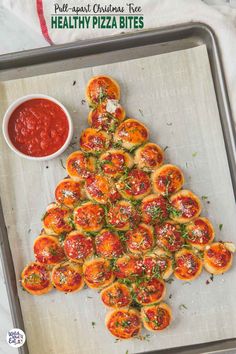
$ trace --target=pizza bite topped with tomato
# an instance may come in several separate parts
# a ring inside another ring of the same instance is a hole
[[[105,320],[105,324],[108,330],[111,334],[117,338],[122,339],[130,339],[139,335],[142,326],[141,322],[140,313],[136,310],[131,308],[129,309],[117,309],[113,311],[108,313]]]
[[[104,132],[106,131],[97,130],[93,128],[86,128],[82,133],[80,139],[80,145],[81,149],[85,152],[90,153],[95,155],[100,154],[108,149],[110,145],[110,141],[111,139],[108,133]]]
[[[185,227],[186,235],[186,239],[187,243],[200,250],[204,250],[204,248],[212,242],[214,238],[214,229],[211,223],[207,218],[203,217],[199,217],[188,223]]]
[[[64,250],[62,246],[59,241],[59,238],[55,236],[45,235],[47,234],[42,234],[36,238],[34,242],[34,246],[33,246],[35,258],[39,263],[44,264],[52,265],[57,264],[65,260],[65,255]]]
[[[172,312],[170,308],[167,304],[163,303],[162,303],[154,305],[142,307],[141,312],[142,321],[145,328],[150,331],[154,332],[158,331],[163,330],[169,326],[172,320]]]
[[[140,254],[145,253],[151,250],[154,246],[155,240],[154,241],[153,229],[152,227],[143,223],[142,223],[132,230],[127,231],[125,235],[127,248],[131,253]]]
[[[58,204],[62,204],[68,207],[69,208],[73,208],[79,201],[84,199],[84,194],[81,182],[77,182],[69,178],[66,178],[58,183],[55,190],[55,199]]]
[[[120,98],[120,88],[118,83],[112,78],[108,76],[104,75],[100,75],[92,78],[89,81],[86,88],[86,99],[90,105],[95,105],[99,104],[105,100],[111,99],[114,100],[119,100]]]
[[[166,287],[164,281],[155,277],[152,277],[152,278],[144,280],[144,281],[136,283],[133,284],[133,289],[136,302],[143,306],[148,305],[149,305],[160,302],[165,296],[166,291]]]
[[[142,217],[143,222],[147,224],[154,224],[161,223],[168,218],[169,213],[168,212],[168,207],[169,203],[167,198],[160,194],[150,194],[143,199],[140,206]]]
[[[123,174],[126,169],[130,169],[133,165],[133,159],[131,155],[123,150],[119,149],[110,149],[101,155],[99,159],[99,164],[103,173],[107,176],[110,177],[115,178],[119,177]]]
[[[44,228],[45,233],[49,234],[50,235],[58,235],[69,232],[74,228],[72,221],[72,215],[70,209],[65,206],[60,205],[60,206],[55,203],[51,203],[47,208],[45,213],[42,218],[43,230]]]
[[[77,292],[81,290],[84,286],[84,282],[82,272],[82,267],[80,264],[69,261],[62,263],[55,266],[54,267],[52,271],[52,281],[53,285],[56,289],[56,290],[67,293]]]
[[[182,187],[184,183],[184,176],[180,168],[174,165],[169,164],[165,164],[159,168],[154,171],[152,175],[152,181],[153,189],[156,193],[160,193],[166,195],[168,195],[176,192],[180,190]]]
[[[181,190],[170,197],[171,206],[170,211],[170,218],[175,221],[179,223],[186,223],[192,221],[192,220],[200,215],[202,209],[200,200],[199,199],[195,194],[188,190]]]
[[[95,239],[95,243],[96,251],[97,255],[106,258],[115,258],[119,257],[124,253],[124,249],[121,241],[117,233],[108,229],[103,229],[96,235]]]
[[[154,249],[153,252],[144,256],[142,261],[144,274],[148,277],[155,277],[164,279],[168,279],[171,275],[173,272],[173,259],[171,255],[172,254],[166,253],[166,252],[159,249]]]
[[[103,130],[109,133],[113,133],[118,125],[125,119],[126,114],[124,108],[119,104],[118,100],[112,99],[107,99],[100,103],[91,110],[90,111],[88,117],[88,122],[91,127],[96,129]]]
[[[123,175],[119,180],[117,184],[117,187],[122,196],[126,199],[141,200],[151,192],[151,182],[148,173],[137,168],[135,168],[130,170],[127,174]]]
[[[90,176],[86,179],[85,186],[85,191],[88,198],[98,203],[103,204],[107,204],[110,194],[110,189],[111,189],[109,180],[105,177],[99,174],[95,174]]]
[[[114,281],[114,275],[111,268],[110,264],[108,260],[103,258],[95,258],[95,259],[88,261],[84,262],[83,268],[84,280],[88,287],[97,289],[106,287]]]
[[[33,295],[40,295],[45,294],[52,290],[53,289],[53,285],[52,285],[50,272],[45,265],[41,264],[37,262],[32,262],[23,269],[21,276],[21,284],[24,289],[29,293]]]
[[[182,234],[181,230],[180,225],[175,223],[171,221],[167,221],[162,224],[159,224],[155,225],[155,230],[156,240],[157,246],[165,251],[170,252],[175,252],[181,249],[184,244],[184,239],[182,238]]]
[[[183,249],[175,253],[175,268],[174,273],[175,277],[181,280],[187,281],[191,281],[195,279],[201,274],[203,263],[201,259],[194,251],[186,249]]]
[[[116,281],[101,291],[101,294],[100,294],[102,302],[104,303],[104,305],[110,308],[119,308],[126,307],[130,305],[132,301],[132,297],[131,292],[128,286],[117,281]]]
[[[129,118],[120,124],[116,130],[114,134],[114,142],[122,145],[125,149],[130,150],[139,146],[144,143],[148,140],[149,134],[148,130],[145,126],[145,125],[139,122],[138,120]]]
[[[104,209],[102,206],[96,203],[90,202],[86,202],[75,208],[73,214],[73,218],[75,227],[78,231],[91,232],[97,232],[103,228],[104,224],[105,214]]]
[[[80,151],[76,151],[69,155],[66,161],[66,170],[68,174],[71,178],[72,179],[77,182],[82,181],[90,176],[96,169],[96,162],[95,158],[91,156],[87,156],[84,152]]]
[[[139,223],[140,219],[140,216],[138,211],[131,202],[123,200],[122,200],[109,207],[106,217],[106,220],[107,224],[117,230],[124,231],[131,229],[129,228],[133,228]]]
[[[235,246],[231,243],[216,242],[206,247],[206,248],[204,252],[204,266],[205,268],[208,272],[216,275],[224,273],[230,269],[232,265],[233,257],[233,253],[235,250]]]
[[[134,161],[138,168],[142,169],[149,172],[153,171],[158,168],[163,164],[164,160],[164,152],[161,147],[156,144],[150,142],[138,148],[135,152],[135,156]]]
[[[67,236],[64,242],[64,247],[65,253],[68,259],[72,260],[72,261],[81,263],[86,259],[90,257],[94,254],[94,250],[93,241],[91,237],[84,234],[78,231],[71,231]]]
[[[143,274],[143,263],[141,258],[133,255],[129,255],[127,254],[117,259],[114,266],[114,273],[117,278],[123,278],[134,279]]]

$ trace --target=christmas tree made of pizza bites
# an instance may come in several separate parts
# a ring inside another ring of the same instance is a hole
[[[107,76],[97,76],[90,80],[86,89],[86,98],[91,108],[88,117],[89,127],[82,132],[80,139],[80,150],[74,152],[67,158],[66,165],[68,177],[59,182],[55,190],[55,202],[48,206],[42,220],[44,231],[35,239],[34,246],[35,261],[26,266],[22,273],[21,282],[23,288],[31,294],[38,295],[47,293],[53,289],[67,293],[81,291],[85,285],[96,290],[100,290],[100,299],[109,310],[104,323],[111,334],[120,339],[129,339],[140,334],[143,325],[147,330],[157,332],[169,326],[172,320],[172,314],[169,305],[164,302],[167,280],[173,273],[176,278],[183,281],[192,281],[200,275],[203,267],[212,274],[222,274],[231,267],[234,245],[230,243],[213,242],[215,235],[211,222],[201,215],[201,204],[199,199],[193,192],[183,189],[184,176],[180,168],[171,164],[164,164],[164,150],[156,144],[148,141],[149,133],[145,125],[133,118],[126,118],[125,110],[120,104],[120,87],[115,80]]]

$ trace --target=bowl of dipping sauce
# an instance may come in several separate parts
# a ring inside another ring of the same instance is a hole
[[[5,114],[3,120],[3,135],[9,147],[17,154],[22,157],[33,160],[48,160],[58,156],[69,146],[73,133],[73,126],[71,116],[65,107],[59,101],[52,97],[41,94],[32,94],[19,98],[10,105]]]

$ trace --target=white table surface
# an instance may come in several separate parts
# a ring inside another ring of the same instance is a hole
[[[2,6],[2,0],[0,0],[0,54],[9,53],[19,51],[46,46],[47,44],[43,37],[32,29],[28,27],[25,23],[18,18],[12,14]],[[6,291],[5,282],[3,275],[2,267],[0,261],[0,354],[16,354],[17,350],[12,348],[7,344],[5,339],[7,331],[13,327],[7,295]],[[236,354],[236,351],[222,351],[219,353],[228,354]],[[211,3],[215,3],[216,0],[211,0]],[[220,3],[226,2],[221,0],[220,0]],[[40,347],[39,349],[39,354],[40,354]],[[14,26],[12,25],[14,22]]]

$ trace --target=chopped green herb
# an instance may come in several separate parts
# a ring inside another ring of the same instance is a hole
[[[169,147],[170,146],[167,146],[162,150],[166,151]]]
[[[221,231],[223,227],[223,224],[219,224],[219,230]]]
[[[96,323],[94,321],[91,323],[93,328],[95,328]]]
[[[170,278],[164,281],[167,283],[170,284],[174,281],[174,278]]]
[[[57,250],[55,248],[51,247],[49,247],[49,252],[52,256],[56,256],[57,254]]]
[[[195,153],[192,153],[192,157],[196,157],[198,153],[197,152],[193,152]]]
[[[63,233],[59,235],[59,242],[62,243],[63,243],[66,237],[66,233]]]
[[[182,215],[181,211],[179,210],[178,210],[171,205],[167,205],[167,210],[170,215],[174,217],[178,217]]]
[[[144,116],[143,112],[139,107],[139,111],[142,116]]]
[[[62,168],[66,170],[66,168],[63,163],[63,161],[64,160],[60,159],[61,166],[64,167]]]
[[[180,305],[179,306],[179,310],[186,309],[187,311],[187,306],[183,304],[182,304]]]
[[[207,200],[208,198],[208,196],[204,195],[202,196],[201,197],[202,200]]]

